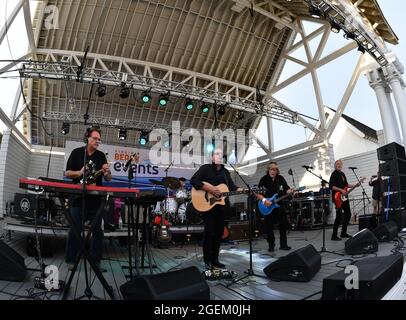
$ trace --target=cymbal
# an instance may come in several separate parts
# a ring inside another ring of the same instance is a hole
[[[159,185],[163,185],[163,183],[161,181],[153,179],[149,179],[149,180],[152,184]]]
[[[180,182],[177,178],[173,177],[164,177],[161,184],[170,189],[176,189],[180,188]]]

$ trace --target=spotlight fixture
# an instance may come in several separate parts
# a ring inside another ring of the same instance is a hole
[[[142,145],[146,145],[148,143],[149,139],[149,132],[145,131],[141,131],[139,139],[139,144]]]
[[[130,92],[129,88],[124,85],[126,84],[122,84],[122,88],[121,88],[119,96],[124,99],[129,97]]]
[[[142,94],[141,99],[143,103],[149,103],[151,101],[151,97],[149,93],[149,91],[144,91]]]
[[[244,112],[240,110],[238,110],[237,112],[236,110],[235,117],[237,120],[242,120],[244,117]]]
[[[340,25],[334,20],[331,20],[330,25],[331,23],[331,31],[334,33],[339,33],[341,29]]]
[[[163,107],[167,105],[168,101],[168,94],[161,94],[159,98],[159,105]]]
[[[356,37],[355,33],[353,33],[349,31],[345,32],[344,38],[349,39],[350,39],[354,40]]]
[[[61,132],[63,135],[67,135],[69,133],[70,129],[70,124],[66,122],[63,122]]]
[[[209,109],[209,106],[207,104],[203,103],[202,103],[200,107],[201,108],[201,112],[204,113],[208,113]]]
[[[217,111],[218,115],[223,116],[225,113],[226,112],[225,105],[220,105],[217,107]]]
[[[358,51],[362,53],[363,55],[366,51],[365,48],[360,44],[358,44]]]
[[[323,13],[319,8],[312,5],[310,5],[309,9],[309,13],[312,17],[317,18],[322,17],[323,15]]]
[[[187,100],[185,104],[185,109],[189,111],[193,109],[193,102],[191,100]]]
[[[120,128],[118,133],[118,137],[120,141],[125,141],[127,138],[127,129],[123,128]]]
[[[206,148],[207,152],[212,153],[215,148],[214,144],[210,143],[206,146]]]
[[[106,86],[103,84],[101,82],[96,90],[96,93],[98,97],[104,97],[106,93]]]

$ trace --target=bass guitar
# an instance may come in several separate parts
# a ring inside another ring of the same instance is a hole
[[[287,194],[283,196],[279,197],[279,195],[275,194],[271,198],[267,198],[265,199],[272,203],[271,204],[270,206],[266,206],[263,201],[259,201],[258,206],[259,210],[262,215],[266,216],[272,213],[273,210],[279,208],[280,206],[278,203],[291,196],[291,194]],[[298,192],[302,191],[307,188],[304,185],[303,187],[299,187],[299,188],[294,190],[294,192]]]
[[[366,177],[362,177],[358,183],[350,189],[348,186],[344,188],[344,191],[346,191],[347,195],[345,195],[340,192],[336,192],[334,196],[334,202],[336,206],[337,209],[340,209],[347,200],[348,202],[348,194],[349,194],[355,189],[361,185],[366,179]]]

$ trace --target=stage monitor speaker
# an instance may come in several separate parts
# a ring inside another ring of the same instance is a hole
[[[374,230],[378,225],[378,221],[377,216],[376,214],[371,214],[369,215],[360,215],[359,218],[359,231],[361,231],[364,229]]]
[[[373,232],[367,229],[363,229],[363,230],[355,234],[352,238],[348,239],[345,243],[345,250],[347,254],[352,255],[364,254],[377,252],[378,248],[378,241]]]
[[[321,256],[311,244],[305,247],[290,253],[285,256],[280,258],[263,269],[264,273],[272,280],[283,281],[309,282],[321,268]]]
[[[394,176],[405,175],[406,173],[406,160],[398,159],[392,159],[394,160],[389,160],[379,165],[379,171],[382,176]]]
[[[120,287],[121,294],[125,300],[210,300],[210,290],[208,285],[199,270],[195,266],[183,269],[170,272],[153,275],[138,276]]]
[[[389,144],[388,144],[381,147],[377,149],[378,160],[384,161],[398,158],[399,159],[406,159],[405,149],[403,146],[394,142]]]
[[[20,281],[24,281],[27,273],[23,257],[13,249],[6,244],[0,240],[0,280],[13,281],[19,282]]]
[[[374,235],[375,235],[379,242],[388,242],[393,240],[398,234],[398,226],[394,221],[390,221],[388,222],[380,225],[376,228],[373,231]]]
[[[358,289],[347,289],[345,284],[349,274],[342,270],[328,277],[323,279],[322,300],[378,300],[385,296],[385,294],[400,280],[403,270],[403,255],[392,255],[390,256],[366,258],[352,264],[358,268],[359,283],[358,281]]]

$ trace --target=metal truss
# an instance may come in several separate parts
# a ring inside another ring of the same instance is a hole
[[[90,68],[83,68],[78,78],[78,71],[80,71],[81,60],[84,54],[78,52],[38,49],[37,55],[46,54],[45,61],[24,63],[20,73],[23,78],[36,78],[58,80],[78,81],[86,83],[99,83],[119,87],[124,85],[130,88],[142,91],[149,90],[160,94],[169,92],[173,96],[177,96],[214,104],[225,104],[229,107],[290,123],[295,124],[304,120],[300,115],[273,97],[265,96],[265,91],[258,91],[257,89],[222,79],[177,68],[131,59],[89,53],[87,57]],[[116,71],[105,67],[111,62],[116,62]],[[257,101],[260,95],[265,97],[261,102]],[[309,122],[302,123],[307,126]],[[96,68],[98,64],[102,68]],[[206,83],[203,87],[200,83]]]
[[[316,9],[316,14],[329,21],[336,30],[344,30],[346,38],[356,41],[361,52],[368,52],[377,62],[381,67],[390,64],[386,56],[389,52],[383,40],[378,37],[373,28],[359,13],[356,7],[351,3],[344,0],[342,1],[318,0],[303,0],[308,3],[310,8]]]

